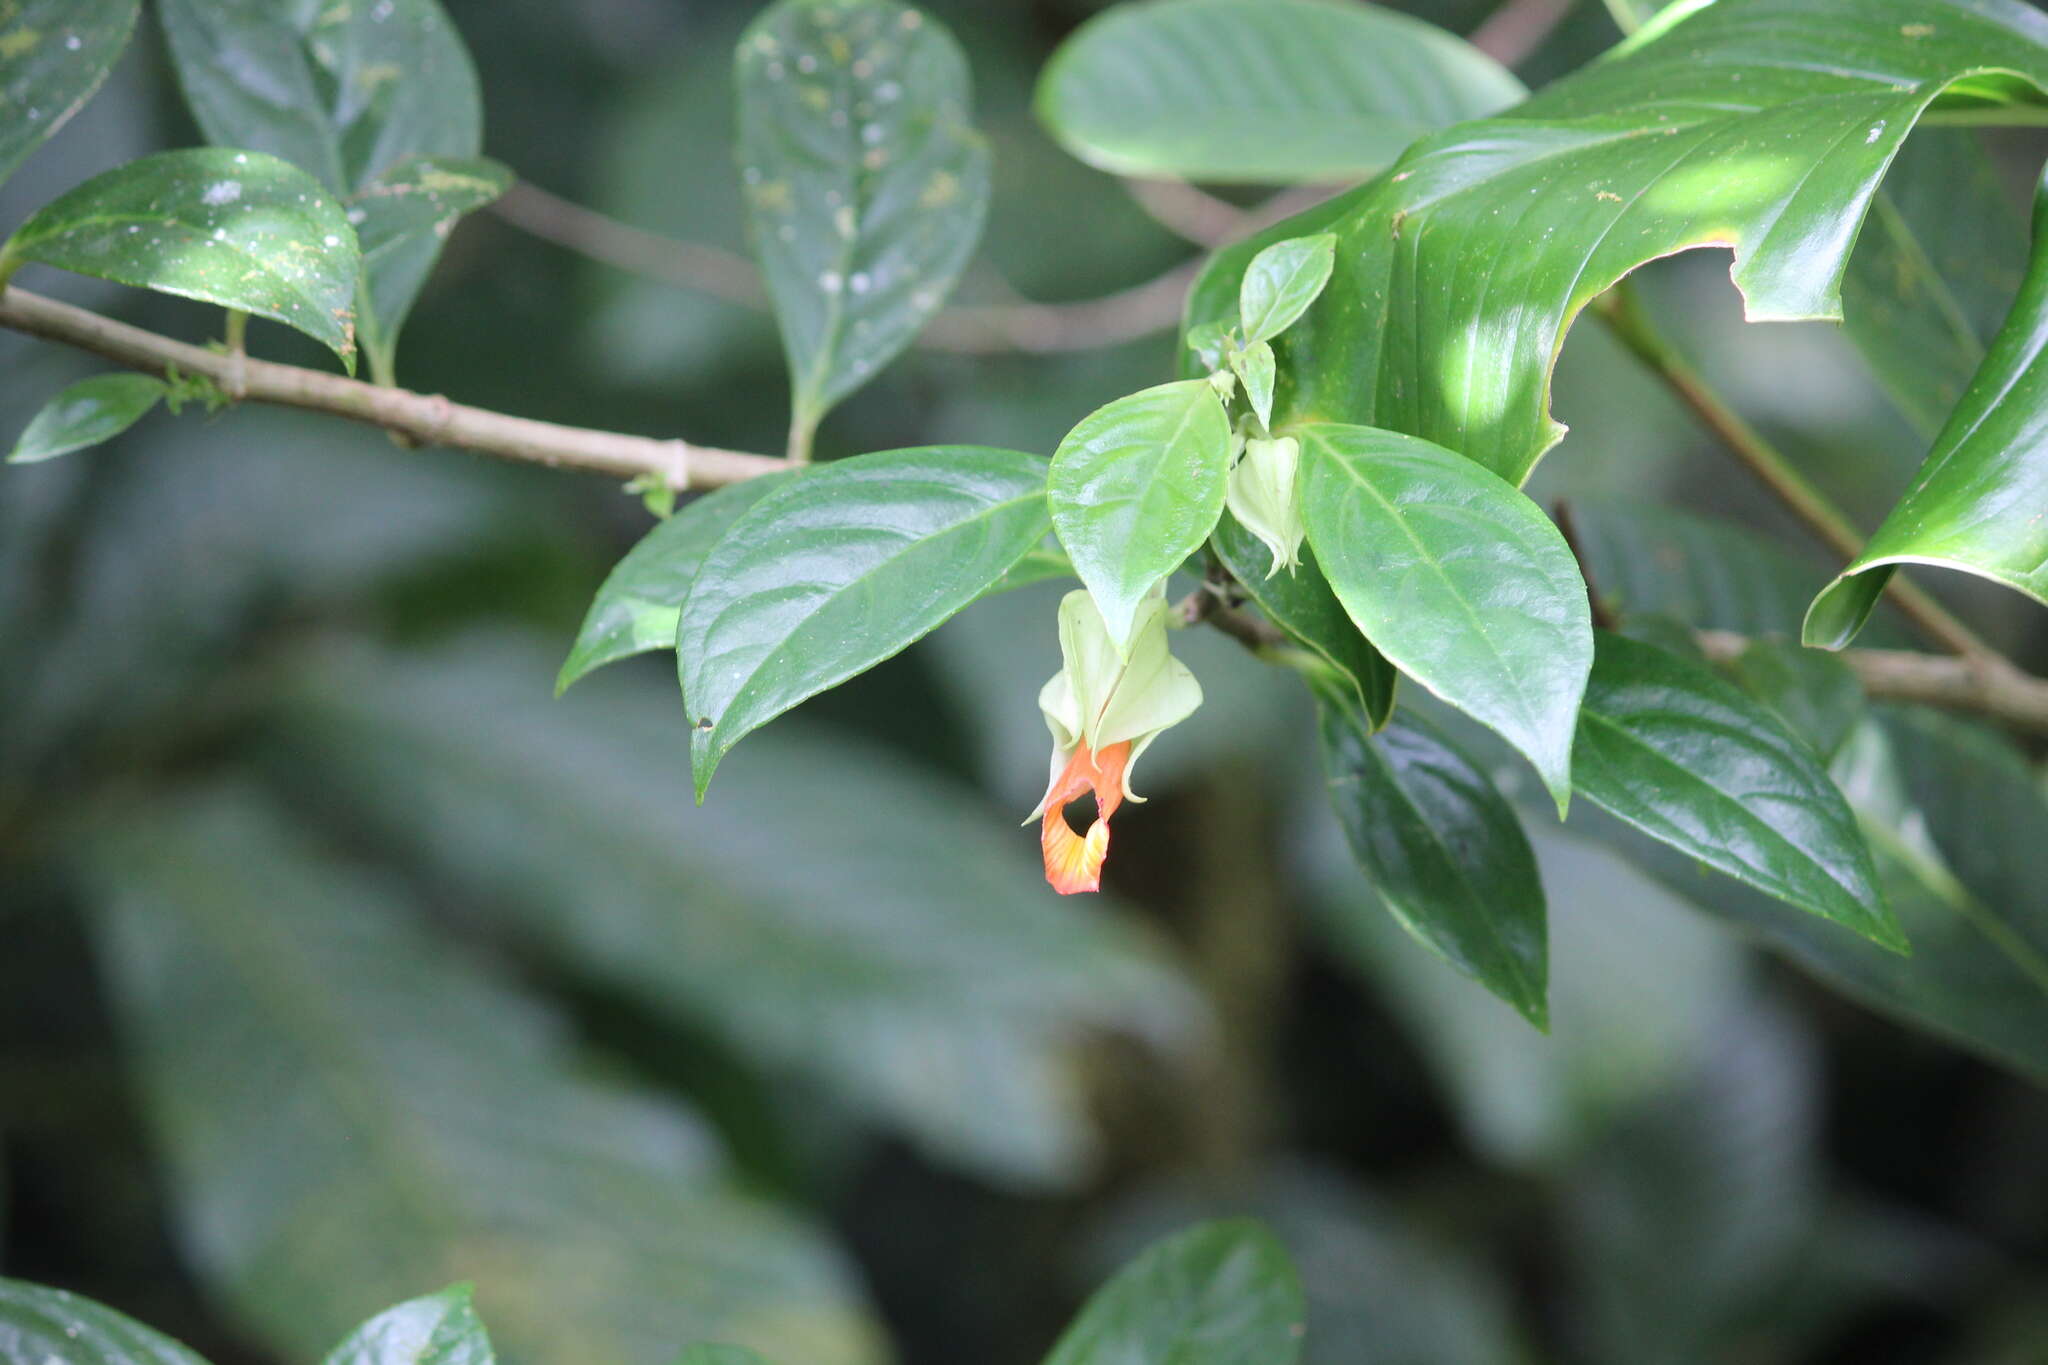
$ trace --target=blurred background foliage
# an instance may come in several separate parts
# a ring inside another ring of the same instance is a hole
[[[110,1302],[227,1363],[307,1358],[385,1304],[465,1278],[512,1359],[655,1365],[694,1337],[743,1339],[794,1365],[1035,1361],[1085,1290],[1154,1233],[1223,1211],[1265,1216],[1303,1269],[1313,1363],[2041,1362],[2048,1349],[2048,1032],[1927,899],[1929,855],[1980,899],[2041,922],[2040,764],[1927,712],[1819,718],[1881,799],[1913,801],[1930,845],[1891,850],[1900,911],[1922,952],[1954,953],[1948,996],[1909,1002],[1963,1049],[1853,1003],[1884,986],[1831,927],[1786,916],[1684,868],[1639,870],[1526,805],[1551,904],[1554,1032],[1546,1039],[1407,940],[1352,869],[1321,795],[1305,698],[1218,635],[1180,641],[1209,703],[1147,760],[1151,804],[1120,822],[1107,896],[1061,903],[1042,887],[1021,817],[1039,792],[1047,743],[1033,697],[1056,661],[1053,584],[997,597],[740,749],[706,808],[691,808],[682,717],[659,655],[549,699],[551,678],[596,583],[648,522],[639,502],[594,479],[397,449],[376,432],[291,414],[154,417],[107,449],[0,477],[0,1266]],[[584,261],[484,213],[459,230],[408,331],[407,386],[534,416],[772,451],[786,422],[782,358],[765,314]],[[747,0],[448,0],[483,75],[491,152],[532,182],[651,232],[741,249],[729,60]],[[1531,491],[1572,506],[1595,586],[1636,611],[1783,634],[1830,567],[1601,333],[1585,328],[1564,352],[1556,405],[1573,430]],[[1060,154],[1029,116],[1032,79],[1089,0],[934,0],[969,54],[997,166],[992,214],[962,300],[1082,299],[1146,280],[1192,255],[1115,181]],[[1646,287],[1718,383],[1871,525],[1923,452],[1917,414],[1888,405],[1837,330],[1742,326],[1722,256],[1704,252],[1648,270]],[[1171,337],[1061,356],[909,354],[824,424],[822,455],[958,440],[1048,452],[1078,415],[1171,371]],[[197,141],[148,27],[104,93],[0,194],[0,222],[133,155]],[[0,430],[14,431],[87,361],[0,335]],[[178,334],[211,328],[198,307],[32,270],[23,282]],[[1605,8],[1581,2],[1520,69],[1532,84],[1586,61],[1615,37]],[[2018,596],[1940,584],[2038,672],[2048,631]],[[1487,17],[1485,0],[1401,6],[1460,33]],[[2042,147],[1990,143],[2013,196]],[[310,344],[263,325],[258,350],[320,365]],[[1995,229],[1956,248],[1996,266]]]

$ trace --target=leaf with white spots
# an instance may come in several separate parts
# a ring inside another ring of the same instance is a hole
[[[970,123],[970,75],[953,37],[927,15],[889,0],[781,0],[749,27],[737,50],[739,158],[753,241],[774,305],[792,372],[791,450],[804,453],[823,413],[894,358],[944,302],[979,237],[989,196],[989,152]]]
[[[32,262],[220,305],[286,323],[330,346],[352,369],[354,353],[354,302],[361,262],[356,236],[340,205],[307,173],[266,153],[190,148],[140,158],[95,177],[39,210],[0,249],[0,279],[13,263]]]
[[[186,100],[209,143],[266,151],[306,169],[346,203],[364,241],[364,296],[356,303],[363,346],[375,374],[389,379],[398,332],[448,233],[459,218],[501,195],[511,180],[505,168],[481,161],[482,113],[477,73],[460,36],[436,0],[359,0],[355,3],[286,4],[273,0],[160,0],[161,19]]]
[[[139,0],[10,0],[0,6],[0,181],[4,181],[34,151],[53,134],[96,92],[130,38],[139,10]]]

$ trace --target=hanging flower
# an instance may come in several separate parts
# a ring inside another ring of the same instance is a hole
[[[1077,590],[1064,597],[1058,614],[1063,667],[1042,689],[1039,702],[1054,740],[1049,787],[1033,816],[1042,820],[1041,839],[1048,882],[1062,894],[1097,890],[1109,840],[1109,818],[1124,800],[1141,801],[1129,788],[1134,764],[1157,735],[1190,715],[1202,702],[1201,687],[1191,673],[1168,653],[1166,604],[1162,584],[1139,610],[1127,655],[1118,651],[1089,592]],[[1093,792],[1097,814],[1084,838],[1067,823],[1066,805]]]
[[[1268,547],[1274,557],[1268,577],[1284,568],[1291,571],[1299,564],[1299,549],[1306,534],[1296,485],[1300,454],[1298,442],[1289,436],[1276,439],[1248,439],[1242,456],[1232,468],[1227,485],[1227,507],[1235,518]]]

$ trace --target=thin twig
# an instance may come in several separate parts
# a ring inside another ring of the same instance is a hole
[[[954,307],[937,314],[915,342],[922,349],[967,354],[1074,352],[1113,346],[1168,330],[1178,323],[1187,290],[1200,270],[1200,261],[1185,263],[1152,280],[1108,296],[1071,303],[1028,303]],[[768,299],[752,260],[724,249],[646,232],[521,182],[492,207],[499,217],[529,234],[614,268],[753,308],[766,308]]]
[[[1158,224],[1195,245],[1212,250],[1243,239],[1317,205],[1341,190],[1341,186],[1305,185],[1281,191],[1255,207],[1241,208],[1184,182],[1130,179],[1123,182],[1135,202]]]
[[[1507,0],[1467,37],[1470,44],[1509,68],[1517,66],[1537,51],[1573,8],[1575,0]]]
[[[466,449],[519,461],[592,471],[618,477],[655,475],[679,490],[718,487],[789,467],[774,457],[530,420],[450,402],[444,397],[373,385],[324,372],[251,359],[243,362],[249,400],[347,418],[384,428],[421,444]],[[1849,650],[1840,653],[1873,696],[1974,712],[2031,732],[2048,734],[2048,680],[2030,676],[2001,658],[1957,659],[1888,650]],[[0,327],[84,350],[130,368],[161,376],[174,365],[181,374],[225,384],[233,357],[136,328],[11,286],[0,293]],[[1204,585],[1176,605],[1183,621],[1210,625],[1262,656],[1289,646],[1282,631],[1228,603],[1214,586]],[[1702,644],[1714,657],[1729,657],[1748,644],[1746,638],[1703,631]]]
[[[1668,386],[1778,500],[1844,560],[1853,560],[1862,550],[1865,538],[1848,517],[1715,391],[1656,329],[1626,280],[1596,301],[1595,310],[1627,348]],[[1888,589],[1898,608],[1931,639],[1957,654],[1981,661],[2003,662],[1997,651],[1920,587],[1894,575]]]
[[[1840,651],[1838,656],[1852,669],[1868,696],[1990,716],[2016,729],[2048,735],[2048,680],[2030,675],[2011,665],[1898,650],[1857,648]],[[1752,644],[1750,638],[1730,631],[1697,631],[1695,638],[1708,658],[1724,663],[1738,657]]]
[[[203,377],[228,392],[239,374],[241,392],[248,400],[330,414],[379,426],[419,444],[468,449],[513,460],[584,469],[621,477],[654,476],[678,490],[716,487],[784,468],[785,461],[767,456],[532,420],[453,403],[448,398],[369,384],[325,372],[235,356],[183,343],[11,286],[0,293],[0,326],[87,351],[136,370],[161,376],[174,366],[182,375]]]

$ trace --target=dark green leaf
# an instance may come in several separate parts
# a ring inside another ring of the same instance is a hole
[[[679,767],[673,689],[651,678],[611,669],[558,703],[536,694],[530,681],[545,661],[525,645],[499,641],[413,658],[369,655],[314,661],[294,683],[286,716],[294,773],[349,800],[381,837],[465,890],[474,911],[631,996],[666,1021],[713,1036],[790,1088],[791,1095],[908,1135],[924,1153],[1013,1187],[1065,1186],[1088,1171],[1095,1143],[1076,1044],[1101,1030],[1174,1045],[1199,1032],[1199,1005],[1155,944],[1118,915],[1081,910],[1044,889],[1034,838],[1014,827],[1026,808],[1004,812],[887,752],[804,731],[801,716],[755,737],[756,759],[721,775],[721,799],[692,810],[690,777]],[[1046,738],[1029,758],[1033,800],[1044,783]]]
[[[9,259],[33,262],[221,305],[286,323],[323,342],[353,365],[353,303],[361,264],[356,236],[341,207],[306,172],[262,152],[192,149],[150,155],[97,176],[36,212],[0,250],[0,276]]]
[[[984,139],[970,124],[969,74],[952,36],[928,15],[890,0],[779,0],[749,27],[738,48],[739,158],[755,248],[778,316],[792,372],[792,450],[807,452],[811,432],[826,410],[897,356],[946,298],[980,235],[989,193],[989,156]]]
[[[1824,760],[1832,759],[1865,714],[1864,690],[1856,676],[1839,658],[1780,639],[1753,640],[1734,662],[1734,673],[1743,687],[1774,710],[1794,733],[1806,738]]]
[[[1267,341],[1281,334],[1308,309],[1326,286],[1334,269],[1335,236],[1327,233],[1281,241],[1260,251],[1250,262],[1240,286],[1240,319],[1245,342]]]
[[[1281,341],[1280,421],[1347,421],[1398,430],[1443,444],[1519,484],[1563,432],[1548,414],[1549,374],[1571,321],[1585,304],[1644,262],[1694,247],[1733,247],[1733,276],[1753,321],[1840,317],[1840,273],[1888,161],[1927,105],[1943,99],[1992,107],[2048,80],[2048,15],[2008,0],[1837,0],[1822,10],[1810,0],[1721,0],[1644,29],[1636,41],[1547,88],[1501,119],[1449,129],[1418,144],[1390,175],[1219,256],[1188,315],[1194,325],[1225,314],[1249,259],[1264,243],[1320,229],[1338,233],[1341,271],[1321,299]]]
[[[363,308],[359,328],[361,343],[374,372],[388,381],[394,373],[397,337],[450,232],[463,216],[498,199],[514,180],[508,168],[487,159],[421,158],[409,159],[367,185],[349,200],[349,218],[356,226],[361,248],[368,306]]]
[[[1075,156],[1116,174],[1219,181],[1342,181],[1377,172],[1424,132],[1503,109],[1525,93],[1519,82],[1491,58],[1435,27],[1377,7],[1312,0],[1153,0],[1117,6],[1081,29],[1049,62],[1037,91],[1037,112],[1052,134]]]
[[[365,293],[358,303],[360,337],[375,374],[390,382],[398,334],[453,222],[501,194],[511,179],[505,168],[481,160],[482,116],[477,75],[459,35],[436,0],[356,0],[352,3],[279,3],[275,0],[162,0],[161,16],[180,83],[203,133],[213,145],[269,151],[311,173],[348,206],[362,238]]]
[[[1869,834],[1883,888],[1913,951],[1909,956],[1891,952],[1727,880],[1702,876],[1696,862],[1628,831],[1607,831],[1641,866],[1699,907],[1756,935],[1820,979],[1882,1013],[1972,1049],[2038,1080],[2048,1082],[2048,969],[2024,944],[2048,942],[2035,851],[2048,836],[2039,789],[2012,754],[1984,762],[1985,749],[2005,747],[1977,731],[1975,741],[1953,745],[1941,730],[1967,728],[1940,721],[1925,733],[1935,741],[1914,751],[1913,778],[1932,805],[1945,805],[1962,820],[2019,811],[2004,866],[2027,870],[2024,896],[2000,902],[1996,868],[1974,870],[1975,888],[1960,883],[1945,854],[1927,835],[1930,819],[1911,799],[1895,747],[1899,721],[1890,716],[1861,725],[1834,765],[1834,775]],[[1985,919],[1981,907],[1996,904],[1999,913]],[[1907,712],[1915,725],[1928,719],[1925,713]]]
[[[1303,442],[1302,496],[1310,543],[1339,600],[1367,639],[1403,673],[1504,736],[1533,762],[1561,811],[1569,800],[1573,727],[1593,652],[1589,604],[1572,552],[1556,528],[1534,503],[1477,463],[1425,442],[1369,428],[1317,424],[1294,431]]]
[[[1797,907],[1840,923],[1884,946],[1904,951],[1906,943],[1887,907],[1855,818],[1809,746],[1789,732],[1777,716],[1704,667],[1624,636],[1601,633],[1573,759],[1577,791],[1610,813],[1712,867]]]
[[[656,526],[621,559],[599,589],[555,682],[557,695],[594,669],[644,652],[675,647],[681,608],[705,555],[752,505],[801,471],[788,470],[730,485],[698,498]]]
[[[1804,629],[1807,643],[1838,649],[1854,638],[1898,564],[1944,566],[1991,579],[2048,605],[2048,472],[2048,176],[2037,197],[2033,254],[2025,285],[1983,363],[1909,489],[1851,565],[1815,599]]]
[[[149,412],[167,391],[167,386],[153,376],[119,373],[97,376],[77,382],[52,398],[30,423],[7,458],[8,463],[34,463],[103,443],[125,431]]]
[[[1045,1365],[1292,1365],[1299,1359],[1305,1326],[1303,1291],[1284,1248],[1259,1224],[1246,1219],[1203,1224],[1153,1245],[1095,1293],[1046,1359]]]
[[[821,1365],[874,1365],[884,1354],[848,1267],[816,1233],[724,1180],[714,1139],[671,1099],[590,1079],[560,1019],[429,935],[393,883],[324,857],[253,792],[218,790],[110,819],[79,841],[73,865],[94,909],[94,929],[170,1179],[193,1268],[245,1324],[285,1356],[306,1359],[350,1328],[362,1302],[387,1302],[458,1267],[474,1276],[508,1357],[667,1358],[679,1341],[724,1336]]]
[[[160,13],[181,85],[202,132],[212,144],[267,151],[312,173],[336,196],[351,196],[412,157],[471,158],[481,149],[481,112],[477,75],[459,36],[435,0],[377,0],[373,3],[283,4],[270,0],[160,0]]]
[[[1972,130],[1927,130],[1916,133],[1902,148],[1872,205],[1843,280],[1845,330],[1885,390],[1925,439],[1937,435],[1965,391],[2025,274],[2028,234],[1991,159]]]
[[[9,1279],[0,1279],[0,1365],[157,1365],[204,1365],[200,1358],[180,1344],[114,1310],[66,1291]]]
[[[1322,748],[1328,792],[1355,857],[1375,889],[1408,932],[1454,967],[1508,1002],[1539,1029],[1547,1027],[1546,906],[1534,857],[1518,816],[1482,770],[1423,721],[1403,710],[1375,736],[1355,708],[1325,703],[1321,713]]]
[[[364,1323],[325,1357],[322,1365],[493,1365],[494,1355],[486,1330],[475,1312],[471,1285],[460,1284],[434,1294],[410,1300],[387,1310]]]
[[[683,607],[678,628],[679,677],[690,722],[692,767],[700,800],[720,760],[742,737],[792,707],[896,654],[989,589],[1048,533],[1043,460],[1029,454],[972,447],[932,447],[862,456],[820,467],[769,492],[736,520],[705,555]]]
[[[1269,574],[1270,555],[1265,546],[1226,512],[1217,526],[1211,541],[1224,565],[1271,622],[1336,670],[1375,729],[1385,724],[1393,709],[1398,674],[1358,631],[1335,596],[1308,546],[1302,547],[1300,564],[1290,573]]]
[[[1109,403],[1080,421],[1061,442],[1052,461],[1047,490],[1053,525],[1081,580],[1091,591],[1112,637],[1122,642],[1128,634],[1141,600],[1200,547],[1218,521],[1225,503],[1231,441],[1230,422],[1219,397],[1206,380],[1188,380],[1153,387]]]
[[[0,182],[4,182],[31,153],[51,136],[98,90],[130,38],[140,7],[139,0],[14,0],[0,11]]]

